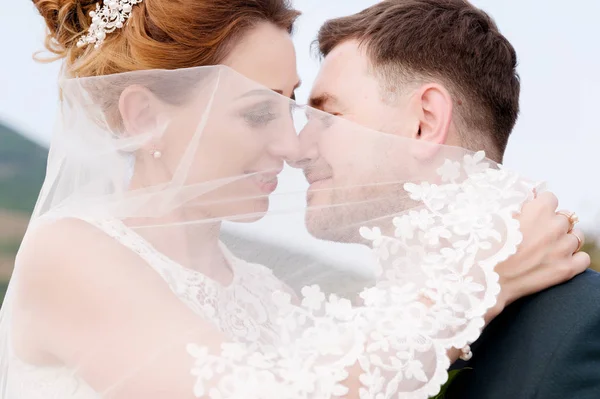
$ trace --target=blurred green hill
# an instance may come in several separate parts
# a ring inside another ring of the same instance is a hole
[[[33,208],[44,179],[48,150],[27,139],[8,127],[0,125],[0,209],[9,210],[15,212],[29,213]]]
[[[4,292],[14,264],[14,258],[28,223],[29,216],[34,207],[40,189],[44,179],[48,152],[45,148],[29,140],[12,129],[0,123],[0,304],[4,296]]]

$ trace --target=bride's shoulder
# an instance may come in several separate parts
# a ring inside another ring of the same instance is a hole
[[[108,238],[95,227],[82,219],[68,217],[66,218],[42,218],[32,221],[26,233],[17,256],[17,263],[33,264],[50,263],[54,261],[63,261],[69,259],[74,259],[84,254],[88,256]]]
[[[42,296],[56,294],[55,290],[64,291],[75,290],[84,285],[90,287],[89,281],[101,282],[99,280],[117,277],[119,266],[125,263],[120,261],[107,262],[105,258],[109,256],[114,260],[129,256],[114,240],[95,226],[81,219],[68,217],[70,218],[48,219],[41,218],[32,222],[26,233],[16,258],[14,276],[18,279],[18,284],[28,292],[36,292]],[[135,261],[135,257],[131,257],[130,261]]]

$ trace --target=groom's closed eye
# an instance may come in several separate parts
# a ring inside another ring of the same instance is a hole
[[[309,105],[313,108],[323,110],[324,107],[329,103],[334,103],[338,102],[337,98],[334,96],[328,93],[323,93],[319,95],[314,95],[310,97],[309,101]]]
[[[340,100],[336,96],[326,92],[321,94],[311,96],[309,100],[309,106],[311,107],[327,113],[331,115],[338,116],[342,115],[342,113],[335,110],[339,110],[341,106]]]

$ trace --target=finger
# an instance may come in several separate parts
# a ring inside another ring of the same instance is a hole
[[[536,199],[536,201],[539,201],[540,205],[544,207],[545,209],[549,209],[550,211],[555,212],[558,207],[559,202],[557,197],[556,196],[556,195],[549,191],[545,191],[547,192],[540,193]]]
[[[575,235],[571,234],[567,234],[563,233],[554,244],[552,249],[549,254],[545,259],[545,263],[552,264],[562,261],[567,258],[571,257],[576,251],[579,242]]]
[[[543,192],[537,196],[537,198],[531,200],[524,203],[521,210],[521,213],[518,218],[522,220],[527,220],[531,219],[533,220],[538,219],[540,215],[554,214],[556,209],[558,205],[558,199],[553,193],[549,192]]]
[[[562,214],[557,214],[552,218],[552,222],[550,228],[552,228],[560,237],[567,234],[571,228],[571,224],[569,219]]]
[[[585,237],[584,232],[578,229],[575,229],[569,234],[568,235],[573,237],[576,242],[575,249],[573,250],[573,254],[581,250],[581,249],[585,243]]]
[[[513,217],[519,219],[521,213],[527,204],[528,204],[536,199],[538,195],[538,191],[535,187],[531,190],[532,194],[525,199],[522,205],[520,210],[518,211],[513,212]]]
[[[574,213],[567,210],[561,210],[556,212],[557,215],[567,220],[568,223],[570,227],[570,229],[574,229],[573,228],[577,222],[578,221],[573,218],[576,217]]]
[[[586,270],[586,269],[590,267],[591,263],[591,258],[589,254],[585,252],[580,251],[580,252],[575,253],[572,258],[573,265],[575,269],[575,274],[579,274]]]
[[[553,263],[555,262],[571,256],[580,249],[583,244],[584,236],[582,232],[578,230],[574,230],[573,232],[566,234],[562,234],[557,241],[552,250],[549,257],[546,258],[546,262]]]

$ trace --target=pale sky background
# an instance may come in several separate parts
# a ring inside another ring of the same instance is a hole
[[[578,212],[587,228],[600,230],[600,182],[598,178],[600,151],[600,23],[600,0],[473,0],[474,4],[489,12],[515,47],[519,57],[519,72],[522,79],[521,116],[511,139],[505,164],[531,178],[549,181],[550,187],[560,198],[561,206]],[[0,67],[0,120],[42,143],[49,143],[57,102],[57,80],[60,64],[39,64],[32,60],[32,52],[43,48],[44,26],[31,1],[0,0],[0,35],[3,45]],[[299,102],[304,101],[318,69],[318,61],[309,54],[309,46],[322,22],[327,19],[356,12],[375,3],[371,0],[294,0],[295,6],[304,12],[295,34],[300,72],[305,85],[299,91]]]

